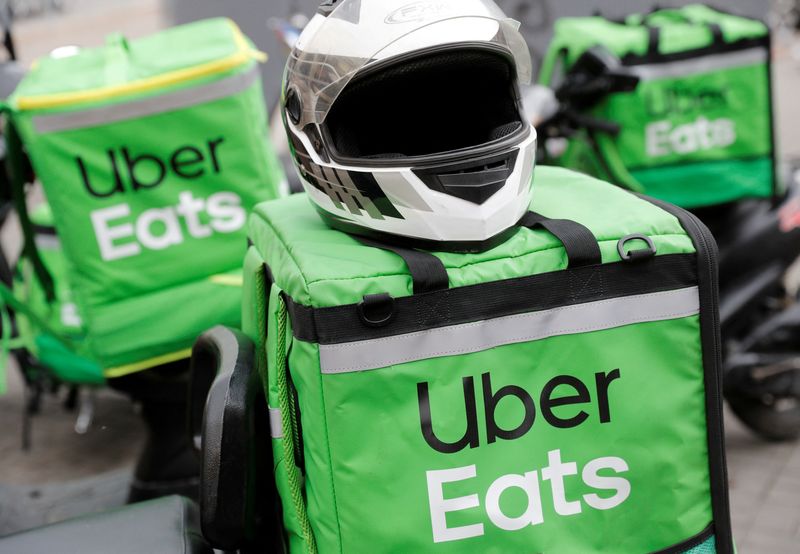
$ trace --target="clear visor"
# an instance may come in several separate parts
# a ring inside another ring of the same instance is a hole
[[[492,0],[443,0],[411,2],[407,0],[344,0],[325,18],[315,17],[299,39],[287,63],[287,83],[293,85],[302,103],[302,111],[299,124],[301,128],[310,123],[321,124],[326,118],[335,100],[355,75],[370,65],[405,53],[448,44],[469,43],[498,47],[509,52],[515,63],[518,82],[528,85],[532,76],[532,63],[527,45],[519,30],[519,23],[506,17]]]

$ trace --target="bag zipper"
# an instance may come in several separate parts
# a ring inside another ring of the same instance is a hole
[[[268,59],[266,54],[253,48],[233,20],[229,22],[237,50],[224,58],[150,77],[116,85],[111,85],[88,90],[20,97],[16,99],[13,107],[19,111],[43,109],[61,108],[84,103],[105,101],[120,97],[147,92],[189,81],[226,72],[246,64],[254,60],[263,63]]]

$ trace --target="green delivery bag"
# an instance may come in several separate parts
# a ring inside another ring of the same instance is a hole
[[[82,50],[73,56],[43,58],[28,74],[8,102],[11,119],[10,145],[20,137],[53,211],[56,230],[63,247],[72,293],[82,316],[86,336],[80,351],[103,368],[107,377],[114,377],[188,356],[191,343],[200,331],[216,323],[238,324],[241,293],[240,260],[245,250],[245,215],[257,202],[278,197],[286,185],[280,166],[267,141],[267,121],[257,66],[260,55],[229,19],[211,19],[173,28],[132,42],[113,35],[104,47]],[[44,285],[49,279],[28,231],[25,249]],[[43,286],[52,302],[52,286]]]
[[[621,132],[614,138],[604,135],[595,138],[599,152],[592,152],[588,140],[573,140],[559,164],[603,175],[608,164],[621,162],[650,195],[689,208],[712,205],[750,197],[770,197],[775,187],[769,30],[762,22],[719,12],[699,4],[677,9],[663,9],[644,15],[632,15],[622,21],[612,21],[599,17],[566,18],[556,21],[553,40],[546,55],[539,81],[552,87],[586,49],[600,45],[610,50],[641,79],[634,93],[614,93],[592,110],[591,115],[620,124]]]
[[[16,319],[20,345],[25,349],[60,382],[85,385],[103,385],[105,381],[102,369],[96,362],[76,352],[77,348],[86,338],[86,330],[70,285],[68,267],[60,240],[52,223],[52,212],[47,204],[43,204],[30,214],[37,251],[54,284],[54,299],[49,301],[30,259],[24,256],[20,258],[14,273],[13,293],[15,298],[25,306],[25,311],[18,311]],[[34,321],[25,314],[37,314],[43,321]]]
[[[256,340],[258,363],[269,404],[275,475],[290,552],[399,553],[686,553],[732,553],[722,429],[715,245],[705,228],[683,210],[655,204],[587,176],[562,169],[538,167],[532,210],[517,233],[503,244],[483,253],[430,253],[393,247],[374,247],[325,226],[304,196],[297,196],[258,205],[248,227],[252,244],[245,258],[244,332]]]

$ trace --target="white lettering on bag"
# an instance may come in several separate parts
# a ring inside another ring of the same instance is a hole
[[[210,195],[207,199],[195,198],[191,192],[181,192],[178,205],[151,209],[142,212],[133,222],[129,219],[131,215],[130,206],[126,203],[92,211],[90,216],[102,259],[107,262],[139,255],[143,249],[159,251],[183,243],[186,237],[184,227],[190,237],[199,239],[211,236],[214,231],[226,234],[235,232],[243,228],[246,221],[246,214],[239,196],[230,192],[220,192]],[[204,224],[200,218],[204,212],[209,218],[208,224]]]
[[[450,512],[479,507],[479,499],[477,494],[448,499],[444,499],[443,484],[470,479],[476,477],[476,465],[450,469],[427,471],[427,478],[429,501],[435,543],[464,539],[484,535],[484,524],[479,524],[447,528],[446,514]]]
[[[537,525],[543,523],[543,516],[539,483],[537,471],[531,471],[523,475],[513,474],[506,475],[494,481],[487,491],[486,500],[486,508],[490,521],[499,528],[508,531],[516,531],[528,526]],[[528,506],[523,514],[518,517],[508,517],[502,510],[500,506],[500,498],[504,492],[512,488],[518,488],[524,491],[528,498]]]
[[[543,523],[542,496],[536,470],[521,474],[502,475],[489,486],[485,499],[485,508],[488,518],[496,527],[508,531],[516,531]],[[445,498],[443,484],[469,480],[477,477],[477,466],[469,466],[426,472],[433,537],[435,543],[461,540],[484,535],[484,524],[479,522],[472,524],[448,528],[446,518],[448,513],[481,507],[478,493],[459,497]],[[614,491],[613,495],[606,498],[593,493],[583,495],[583,500],[589,507],[599,510],[607,510],[620,505],[629,497],[631,489],[629,480],[617,475],[628,471],[628,465],[623,459],[616,457],[601,457],[588,462],[580,473],[584,484],[597,490]],[[548,466],[541,469],[541,480],[550,480],[553,506],[558,515],[567,516],[580,513],[582,508],[581,500],[567,500],[564,485],[565,478],[578,475],[577,463],[573,462],[561,462],[561,450],[548,451]],[[510,517],[503,513],[500,507],[500,499],[503,493],[512,488],[520,488],[526,493],[528,505],[521,516]],[[600,476],[600,471],[614,471],[617,476]]]
[[[728,147],[736,141],[737,137],[734,121],[723,117],[712,121],[700,116],[693,122],[673,127],[670,121],[659,121],[648,124],[645,129],[646,152],[649,157],[661,157],[673,154],[689,154],[700,151]]]

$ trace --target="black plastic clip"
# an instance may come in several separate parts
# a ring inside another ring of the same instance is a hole
[[[395,318],[395,305],[394,298],[387,293],[383,293],[372,295],[365,295],[362,300],[358,305],[358,312],[361,319],[364,324],[371,327],[382,327],[390,323]]]
[[[619,239],[617,246],[617,250],[623,261],[630,262],[650,258],[656,255],[656,248],[651,238],[642,234],[632,234]],[[627,251],[625,249],[626,244],[636,240],[644,241],[647,245],[647,248]]]

